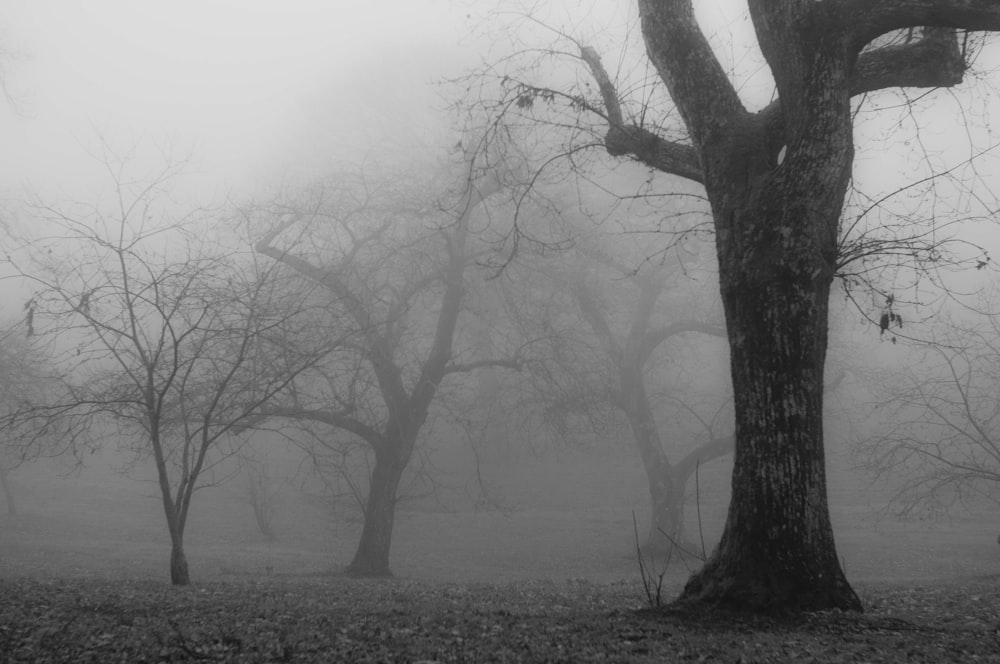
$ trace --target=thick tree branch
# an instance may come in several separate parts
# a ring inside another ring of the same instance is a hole
[[[582,315],[592,330],[604,345],[607,351],[617,362],[622,356],[622,348],[611,329],[606,315],[599,305],[592,291],[585,285],[581,279],[574,283],[571,288]]]
[[[609,126],[605,138],[605,147],[611,156],[631,155],[639,161],[653,168],[698,182],[703,183],[702,173],[696,152],[692,147],[663,139],[647,129],[634,124],[625,125],[617,92],[596,50],[585,45],[581,50],[581,57],[588,66],[598,85],[604,105]]]
[[[254,245],[255,251],[289,267],[301,274],[323,285],[339,297],[347,307],[355,321],[362,329],[372,330],[369,313],[355,293],[330,269],[315,265],[306,259],[271,244],[281,233],[302,220],[304,215],[297,215],[275,226]]]
[[[487,368],[491,367],[498,368],[506,368],[519,371],[522,365],[521,362],[515,359],[485,359],[466,363],[449,363],[444,370],[444,374],[459,373],[467,373],[482,368]]]
[[[639,0],[639,9],[647,53],[664,82],[685,123],[695,147],[701,153],[728,141],[734,126],[741,125],[747,114],[737,93],[698,25],[691,0]]]
[[[282,417],[290,419],[318,422],[355,434],[375,448],[382,444],[383,437],[376,429],[350,416],[353,409],[350,408],[338,411],[292,407],[275,406],[262,409],[261,415],[271,417]]]
[[[427,409],[452,357],[455,331],[465,292],[466,249],[469,223],[473,211],[491,195],[500,190],[501,186],[498,174],[490,170],[488,179],[479,188],[470,173],[462,201],[459,206],[460,213],[452,233],[444,235],[447,245],[448,260],[444,280],[445,286],[437,319],[431,348],[421,369],[419,378],[411,395],[411,402],[419,410]],[[474,163],[470,153],[467,157],[471,169]]]
[[[735,439],[733,435],[715,438],[697,447],[682,458],[675,466],[675,471],[680,483],[685,482],[695,470],[711,461],[725,456],[733,452],[735,445]]]
[[[995,0],[872,0],[864,11],[863,20],[858,22],[866,32],[865,44],[879,35],[895,30],[913,27],[935,27],[961,29],[977,31],[1000,30],[1000,4]]]
[[[855,64],[850,83],[849,93],[854,96],[888,88],[901,87],[931,88],[952,86],[961,82],[965,66],[954,32],[949,30],[927,29],[921,38],[907,44],[898,44],[874,49],[862,53]],[[757,113],[771,157],[774,161],[785,142],[781,99],[776,99]]]
[[[391,341],[382,332],[385,327],[373,324],[372,313],[358,296],[334,270],[315,265],[308,260],[272,244],[279,235],[303,219],[304,215],[295,215],[290,219],[278,224],[255,245],[255,251],[284,264],[303,275],[323,285],[339,298],[361,330],[366,340],[366,352],[388,406],[393,408],[399,405],[394,400],[402,398],[406,393],[399,368],[393,363]]]
[[[910,43],[886,46],[862,53],[855,65],[850,84],[851,96],[893,87],[916,87],[920,88],[947,87],[959,84],[962,80],[966,65],[953,30],[947,29],[928,29],[921,38]]]
[[[657,302],[662,294],[665,287],[665,280],[661,272],[657,270],[652,273],[640,273],[635,275],[633,281],[639,288],[638,297],[633,308],[624,345],[626,352],[626,357],[621,359],[627,362],[637,362],[636,366],[641,369],[648,356],[643,353],[643,341],[648,333]]]
[[[642,340],[640,353],[643,358],[647,358],[658,346],[666,340],[681,333],[696,332],[716,337],[726,338],[727,334],[725,327],[693,320],[686,320],[672,323],[649,331]]]

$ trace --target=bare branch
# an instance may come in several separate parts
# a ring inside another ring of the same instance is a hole
[[[323,409],[313,409],[297,407],[287,407],[276,405],[266,407],[261,409],[261,415],[268,417],[281,417],[318,422],[347,431],[356,435],[374,448],[381,447],[383,440],[381,433],[369,425],[353,417],[354,407],[338,411]]]
[[[483,368],[505,368],[517,371],[521,370],[523,366],[523,362],[516,359],[486,359],[465,363],[450,363],[445,367],[444,374],[459,373],[468,373]]]
[[[642,340],[642,356],[649,356],[660,344],[672,337],[683,333],[694,332],[720,338],[726,338],[727,334],[724,326],[717,325],[695,320],[685,320],[674,322],[648,331]]]
[[[616,156],[630,155],[653,168],[697,182],[702,183],[703,177],[696,151],[692,147],[663,139],[644,127],[624,123],[617,92],[595,49],[585,45],[581,50],[581,56],[588,66],[597,83],[605,106],[608,128],[605,140],[605,146],[609,154]]]

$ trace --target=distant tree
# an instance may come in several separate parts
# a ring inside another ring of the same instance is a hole
[[[12,92],[9,86],[10,78],[10,65],[17,62],[22,59],[22,54],[18,53],[13,50],[4,42],[0,40],[0,92],[4,97],[6,102],[17,112],[21,111],[19,101]]]
[[[374,456],[364,499],[364,522],[358,547],[347,572],[362,576],[390,575],[389,555],[400,485],[443,381],[455,375],[486,367],[517,367],[514,358],[468,357],[457,345],[469,282],[468,271],[475,261],[474,235],[485,201],[502,190],[502,180],[494,169],[481,170],[473,161],[474,151],[466,150],[465,158],[435,172],[376,175],[372,172],[346,170],[325,180],[296,199],[246,209],[248,215],[270,221],[271,228],[256,245],[258,252],[300,273],[326,290],[338,313],[358,331],[348,344],[328,357],[324,365],[295,383],[295,397],[284,405],[268,407],[270,414],[326,425],[364,443]]]
[[[106,148],[103,161],[114,187],[110,205],[37,206],[39,232],[28,247],[36,261],[21,268],[36,288],[26,308],[26,329],[31,336],[44,338],[62,370],[63,388],[18,408],[6,421],[13,427],[47,426],[58,422],[77,440],[94,441],[114,427],[121,447],[140,460],[153,458],[171,544],[170,575],[172,584],[187,585],[190,579],[183,543],[195,491],[222,479],[213,474],[223,460],[238,452],[241,432],[266,403],[287,388],[296,375],[318,360],[328,348],[288,343],[308,336],[308,289],[292,288],[276,266],[259,263],[247,246],[241,253],[234,238],[218,234],[194,213],[174,218],[168,194],[183,165],[170,163],[148,179],[131,176],[128,161]]]
[[[617,80],[608,75],[595,48],[553,30],[566,48],[520,49],[517,55],[489,67],[502,93],[477,88],[475,98],[512,118],[496,126],[526,125],[535,107],[565,108],[562,124],[577,141],[565,153],[572,159],[588,145],[601,144],[606,151],[684,180],[684,191],[704,191],[712,213],[735,399],[735,449],[732,500],[723,536],[708,563],[687,582],[681,601],[755,611],[837,609],[861,610],[861,603],[846,579],[836,553],[827,500],[823,436],[823,391],[830,290],[835,276],[851,260],[857,265],[903,245],[897,256],[917,256],[930,262],[942,258],[932,231],[907,237],[902,244],[873,232],[859,252],[843,245],[841,215],[853,172],[855,100],[891,87],[956,87],[969,67],[966,37],[957,30],[1000,30],[1000,5],[992,0],[859,1],[849,0],[750,2],[748,12],[769,79],[761,110],[749,110],[744,99],[756,86],[742,86],[741,72],[726,69],[701,28],[692,0],[638,1],[645,56],[636,71],[655,71],[655,80]],[[565,88],[533,80],[547,56],[572,58],[578,73]],[[603,127],[601,141],[579,127]],[[521,70],[511,62],[519,56],[528,62]]]
[[[18,323],[0,333],[0,487],[5,495],[7,514],[13,517],[19,511],[11,475],[18,467],[39,457],[57,457],[76,450],[70,432],[52,424],[39,423],[11,426],[8,421],[23,405],[61,388],[59,378],[49,360],[26,335],[26,325]]]
[[[244,458],[241,464],[245,481],[245,498],[253,511],[255,523],[259,533],[268,541],[275,541],[277,536],[273,525],[277,500],[277,489],[266,461],[249,460]]]
[[[924,513],[941,514],[957,505],[1000,504],[1000,385],[1000,317],[990,312],[979,323],[956,325],[933,343],[922,343],[908,350],[916,357],[903,367],[891,368],[870,379],[881,397],[873,412],[875,433],[860,440],[856,448],[862,465],[874,474],[877,479],[897,488],[889,497],[889,505],[903,514]]]
[[[23,348],[12,348],[15,344],[13,335],[8,332],[0,338],[0,401],[6,414],[16,407],[17,396],[25,387],[23,381],[19,380],[29,368],[22,363]],[[22,462],[23,458],[10,440],[12,432],[3,431],[4,436],[0,444],[0,484],[6,503],[6,511],[9,516],[16,516],[18,512],[16,500],[10,478],[10,472]],[[16,344],[23,347],[24,344]]]
[[[2,488],[6,503],[6,509],[8,516],[17,516],[18,512],[16,498],[9,478],[10,468],[4,467],[0,469],[0,488]]]
[[[528,302],[519,315],[526,333],[542,341],[535,343],[536,361],[527,365],[538,378],[533,398],[553,414],[548,420],[561,423],[560,413],[603,427],[596,419],[610,409],[623,416],[645,469],[650,499],[650,526],[644,550],[660,554],[682,542],[686,486],[698,468],[733,451],[733,438],[728,434],[713,435],[711,426],[706,427],[709,439],[695,445],[685,445],[688,436],[679,422],[670,420],[690,415],[680,403],[695,400],[696,394],[684,395],[685,385],[671,384],[670,366],[684,365],[683,350],[665,350],[669,342],[688,334],[725,338],[725,327],[713,321],[711,308],[694,304],[698,297],[691,294],[693,282],[686,284],[685,270],[705,270],[686,249],[666,253],[655,260],[644,259],[650,246],[623,235],[578,229],[573,248],[534,261],[532,288],[545,303],[541,308]],[[531,258],[523,256],[507,270],[512,274]],[[539,282],[549,282],[551,292],[539,292]],[[721,393],[716,405],[723,403],[727,394]]]

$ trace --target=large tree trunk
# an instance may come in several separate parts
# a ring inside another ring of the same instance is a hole
[[[688,554],[695,553],[690,544],[684,541],[684,485],[678,482],[675,471],[667,464],[663,467],[647,468],[647,475],[649,486],[651,514],[649,532],[645,543],[642,547],[643,552],[656,556],[674,553]]]
[[[724,231],[720,241],[721,284],[729,334],[736,419],[736,441],[730,510],[721,540],[705,567],[690,579],[680,598],[757,611],[787,611],[835,608],[861,610],[860,601],[848,583],[837,558],[827,500],[823,438],[823,379],[827,341],[828,298],[833,276],[836,234],[816,230],[836,228],[836,212],[824,211],[824,218],[806,218],[799,224],[774,224],[766,205],[737,212],[743,233],[733,248],[733,235]],[[805,214],[812,203],[785,195],[785,205],[792,199]],[[731,249],[738,251],[742,260],[733,260]]]
[[[770,55],[795,72],[785,82],[788,94],[783,94],[785,158],[778,166],[770,162],[759,128],[737,126],[724,142],[713,142],[704,153],[719,161],[708,161],[706,184],[714,218],[721,290],[730,345],[735,417],[735,449],[731,504],[722,538],[705,567],[688,581],[680,599],[753,611],[862,610],[861,602],[846,580],[836,552],[827,499],[823,430],[823,399],[830,289],[838,262],[840,216],[852,168],[853,142],[848,86],[850,66],[836,41],[816,50],[825,35],[820,32],[782,56]],[[767,48],[789,46],[779,39]]]
[[[397,454],[386,452],[377,452],[375,463],[371,476],[361,536],[355,555],[347,570],[348,575],[370,577],[391,576],[389,559],[398,487],[407,462],[399,459]]]

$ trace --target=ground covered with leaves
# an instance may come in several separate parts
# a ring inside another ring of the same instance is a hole
[[[268,578],[173,588],[161,582],[86,578],[46,579],[19,577],[0,579],[0,662],[671,662],[1000,662],[1000,599],[996,578],[919,587],[862,586],[860,590],[868,610],[864,615],[823,612],[785,620],[734,616],[696,616],[675,611],[643,609],[638,584],[612,584],[525,582],[500,585],[458,585],[397,580],[367,581],[330,576],[307,578]]]

